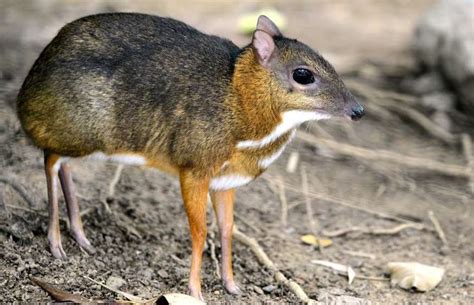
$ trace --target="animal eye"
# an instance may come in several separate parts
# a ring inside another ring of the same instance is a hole
[[[298,68],[293,71],[293,79],[298,83],[304,85],[310,84],[314,82],[315,82],[315,78],[313,74],[310,70],[303,68]]]

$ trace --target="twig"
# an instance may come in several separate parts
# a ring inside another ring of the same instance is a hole
[[[262,233],[261,229],[260,229],[245,219],[245,218],[234,212],[234,217],[251,229],[257,233]]]
[[[469,180],[468,187],[472,195],[473,193],[474,195],[474,162],[472,142],[470,135],[463,133],[461,136],[461,140],[463,148],[463,152],[467,163],[467,167],[470,174]]]
[[[314,219],[310,196],[308,196],[309,191],[307,174],[304,166],[301,166],[302,191],[303,191],[304,196],[305,200],[306,212],[308,219],[309,228],[311,233],[315,235],[316,235],[317,231],[317,227],[316,223]],[[322,249],[321,245],[319,248]],[[320,245],[320,243],[317,244]]]
[[[378,212],[373,210],[362,207],[363,203],[350,203],[338,198],[333,197],[329,195],[311,192],[306,193],[313,198],[328,202],[335,203],[347,207],[354,209],[386,219],[389,219],[401,222],[415,224],[421,226],[426,229],[431,230],[419,223],[411,221],[410,220],[393,215],[390,215],[382,212]],[[286,189],[291,190],[298,193],[302,193],[300,189],[296,187],[292,186],[288,184],[285,184]],[[263,178],[266,179],[271,179],[264,175]]]
[[[34,203],[34,202],[30,197],[24,188],[17,182],[12,179],[12,178],[4,176],[0,176],[0,182],[2,182],[9,185],[20,194],[23,198],[28,204],[28,206],[32,208],[32,207],[36,206]]]
[[[108,192],[108,197],[114,197],[115,189],[116,186],[120,179],[123,168],[124,167],[123,164],[119,164],[116,169],[114,176],[109,185]]]
[[[136,302],[143,302],[143,299],[139,297],[137,297],[129,293],[118,290],[106,285],[91,278],[85,275],[83,275],[84,278],[97,284],[124,297],[131,301]]]
[[[470,178],[471,175],[468,169],[463,166],[443,163],[429,159],[415,157],[411,157],[385,150],[373,150],[317,137],[301,131],[297,131],[297,137],[306,142],[317,146],[321,145],[329,148],[341,154],[364,160],[379,161],[389,162],[406,166],[422,170],[433,171],[452,176],[466,178]]]
[[[365,276],[357,275],[355,277],[356,279],[360,279],[374,281],[388,281],[391,279],[387,278],[381,277]]]
[[[40,210],[32,209],[26,207],[10,205],[11,204],[5,204],[5,206],[11,209],[15,209],[24,211],[42,216],[48,218],[49,216],[48,214],[41,211]],[[60,220],[64,222],[69,226],[69,220],[66,218],[60,216],[59,219]]]
[[[288,203],[286,198],[284,182],[283,181],[283,177],[279,176],[276,180],[277,187],[278,189],[278,193],[280,201],[281,209],[281,222],[283,227],[286,228],[288,224]]]
[[[377,257],[373,254],[361,252],[355,251],[345,250],[343,252],[349,255],[354,256],[367,258],[373,260]]]
[[[217,222],[215,214],[211,213],[214,216],[211,216],[212,220],[212,222],[209,228],[208,233],[208,238],[207,240],[210,246],[210,254],[211,258],[214,263],[215,267],[215,271],[218,278],[221,279],[221,277],[218,259],[217,260],[216,252],[215,248],[216,248],[214,241],[215,235],[215,233],[217,226],[216,224]]]
[[[422,225],[410,223],[404,223],[399,225],[392,228],[385,228],[373,229],[357,227],[353,227],[334,231],[322,231],[322,235],[329,237],[336,237],[348,234],[348,233],[357,232],[376,235],[390,235],[397,234],[403,230],[411,228],[420,230],[425,228]]]
[[[312,304],[316,304],[316,301],[309,298],[308,296],[301,287],[301,286],[294,281],[285,277],[285,276],[276,266],[270,259],[254,238],[249,237],[243,233],[238,230],[235,225],[233,229],[233,234],[234,238],[250,248],[257,258],[261,264],[274,273],[274,276],[277,282],[284,285],[299,298],[299,300],[305,303]]]
[[[440,224],[440,223],[434,214],[434,212],[433,211],[429,211],[428,214],[428,216],[432,223],[439,237],[443,243],[446,247],[449,247],[448,242],[446,238],[445,234]]]

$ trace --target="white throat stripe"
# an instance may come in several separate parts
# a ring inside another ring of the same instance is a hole
[[[260,148],[265,146],[279,138],[282,135],[292,129],[307,121],[316,120],[329,119],[332,115],[307,111],[295,110],[291,110],[281,114],[282,119],[281,123],[277,125],[273,131],[269,134],[261,139],[257,140],[247,140],[237,143],[237,148]]]

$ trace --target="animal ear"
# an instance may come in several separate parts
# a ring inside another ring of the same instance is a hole
[[[273,39],[267,32],[260,30],[256,30],[253,35],[252,44],[254,50],[256,55],[257,59],[262,66],[267,66],[270,59],[272,55],[275,51],[275,43]]]
[[[256,30],[264,31],[264,32],[268,33],[271,37],[275,37],[282,36],[282,34],[278,28],[271,19],[264,15],[260,15],[258,19],[257,24]]]

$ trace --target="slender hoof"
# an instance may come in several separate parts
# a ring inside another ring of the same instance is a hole
[[[86,237],[82,235],[74,235],[73,233],[74,238],[81,248],[85,250],[88,254],[95,254],[96,251],[95,248],[94,248]]]
[[[49,244],[50,250],[52,254],[55,258],[62,259],[66,259],[67,257],[65,251],[63,250],[61,242],[57,243],[58,242],[50,242]]]
[[[228,293],[236,295],[238,295],[242,294],[242,290],[239,287],[235,282],[234,280],[227,280],[229,281],[224,281],[224,285]]]
[[[200,288],[194,288],[191,286],[189,287],[190,291],[190,295],[195,298],[203,302],[205,302]]]

